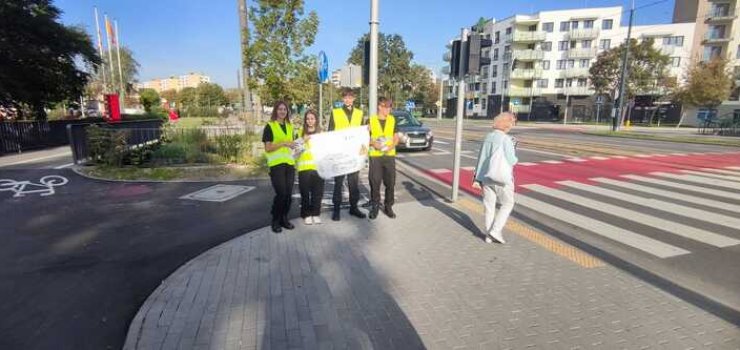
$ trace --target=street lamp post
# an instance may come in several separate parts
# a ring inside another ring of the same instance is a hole
[[[369,84],[369,115],[371,116],[377,114],[377,102],[378,98],[377,94],[378,68],[378,41],[379,13],[379,0],[371,0],[370,33],[370,45]]]

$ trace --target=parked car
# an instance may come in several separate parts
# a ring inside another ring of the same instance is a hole
[[[433,134],[430,128],[427,127],[410,113],[402,110],[392,112],[392,115],[396,118],[397,130],[398,132],[403,134],[402,141],[398,144],[397,149],[402,150],[431,150],[433,143]]]

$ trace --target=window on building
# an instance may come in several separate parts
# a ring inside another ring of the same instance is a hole
[[[584,28],[586,29],[590,29],[594,27],[594,20],[585,20],[584,23]]]
[[[545,22],[547,23],[543,23],[542,28],[543,31],[548,32],[553,32],[554,30],[554,23],[552,22]]]
[[[494,43],[497,44],[500,42],[500,32],[498,31],[496,31],[494,35]]]
[[[565,81],[565,86],[568,87],[572,87],[573,85],[573,79],[571,78],[567,78]]]
[[[492,82],[491,85],[491,94],[496,94],[496,82]]]
[[[543,70],[549,70],[550,68],[550,62],[549,60],[545,60],[541,62],[541,66]]]
[[[540,45],[541,50],[546,51],[548,52],[552,50],[552,42],[548,42],[550,41],[546,42],[542,42]]]
[[[506,29],[506,34],[509,35],[512,33],[512,29],[513,28],[509,27],[507,28]]]
[[[579,22],[577,21],[572,21],[571,24],[571,29],[578,29],[579,27]]]
[[[567,51],[568,49],[569,42],[567,41],[559,41],[558,46],[559,51]]]
[[[571,59],[569,60],[567,60],[567,68],[574,68],[575,66],[575,60]]]
[[[680,67],[681,59],[680,57],[671,57],[671,63],[672,67]]]
[[[700,107],[702,108],[698,108],[697,115],[697,119],[702,120],[710,120],[715,118],[717,113],[717,110],[704,107]]]
[[[502,83],[502,87],[505,89],[506,89],[508,85],[508,81],[506,80],[505,79]]]
[[[591,48],[592,46],[592,40],[583,40],[582,43],[582,48]]]
[[[579,67],[582,68],[588,68],[590,64],[590,60],[588,59],[581,59],[579,62]]]
[[[564,22],[560,22],[560,31],[563,32],[568,31],[570,28],[570,22],[566,21]]]
[[[599,48],[603,50],[607,50],[610,49],[610,45],[611,41],[610,39],[602,39],[601,41],[600,39],[600,44]]]
[[[474,104],[477,105],[480,103],[480,99],[477,97],[475,98],[474,99]]]
[[[509,69],[509,63],[504,63],[502,68],[503,68],[504,75],[506,75],[508,73]]]
[[[547,88],[549,80],[547,79],[538,79],[537,82],[536,86],[539,88]]]
[[[474,89],[476,90],[474,91],[479,91],[481,87],[481,83],[475,83]]]
[[[733,112],[733,122],[736,123],[740,123],[740,109],[734,109]]]
[[[664,37],[663,40],[663,45],[668,46],[673,46],[682,47],[683,45],[684,37],[682,36],[672,36],[668,37]]]
[[[481,98],[480,104],[481,102],[481,107],[482,109],[486,109],[487,105],[486,107],[486,98]]]
[[[583,78],[579,78],[577,81],[577,86],[579,87],[583,87],[587,86],[587,79]]]
[[[611,30],[613,27],[613,19],[606,19],[602,21],[602,29],[605,30]]]
[[[710,16],[715,17],[724,17],[729,15],[730,8],[730,4],[728,3],[714,3],[712,6],[710,13]]]
[[[498,48],[494,48],[493,53],[493,61],[497,61],[499,58],[499,50]]]
[[[554,87],[557,88],[563,88],[564,86],[564,79],[555,79]]]
[[[718,58],[722,56],[722,47],[720,46],[705,46],[704,50],[703,59],[705,61],[709,61],[713,59]]]
[[[497,77],[498,70],[498,66],[497,65],[493,65],[492,68],[491,77],[493,78]]]
[[[481,93],[483,94],[487,94],[487,88],[488,86],[486,82],[483,82],[481,85]]]
[[[570,41],[570,48],[573,49],[577,48],[577,41]]]
[[[566,65],[567,61],[565,60],[557,60],[556,63],[556,69],[558,70],[562,70],[566,68]]]
[[[481,71],[481,75],[483,78],[488,77],[488,65],[484,66],[482,66]]]

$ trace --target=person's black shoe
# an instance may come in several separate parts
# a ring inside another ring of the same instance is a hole
[[[278,221],[273,221],[271,227],[273,232],[276,233],[280,233],[282,232],[282,228],[280,222]]]
[[[290,223],[290,222],[287,218],[283,218],[280,223],[281,226],[289,230],[291,230],[295,228],[294,225]]]
[[[366,218],[366,214],[365,214],[355,207],[356,208],[350,208],[349,212],[350,214],[351,215],[356,217],[362,219]]]
[[[332,220],[335,221],[340,221],[340,210],[338,209],[334,209],[332,215]]]
[[[386,206],[385,205],[384,212],[389,218],[396,218],[396,215],[390,206]]]
[[[376,219],[378,215],[379,211],[379,206],[377,205],[373,205],[369,213],[369,218],[372,219]]]

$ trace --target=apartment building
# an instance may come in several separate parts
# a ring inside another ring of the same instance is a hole
[[[695,34],[694,38],[690,43],[692,59],[700,61],[708,61],[715,58],[723,58],[729,61],[730,66],[734,68],[736,87],[729,99],[722,104],[714,113],[720,117],[731,116],[740,121],[740,36],[737,31],[740,27],[740,19],[738,19],[738,0],[675,0],[673,22],[691,22]],[[690,107],[685,112],[690,121],[698,115],[704,116],[710,112],[706,109]]]
[[[589,69],[599,53],[624,43],[628,28],[620,26],[623,11],[622,7],[604,7],[546,11],[530,15],[515,15],[500,21],[490,20],[485,23],[482,35],[493,40],[493,45],[481,53],[491,58],[491,64],[482,67],[480,75],[466,86],[466,98],[473,101],[466,106],[466,115],[491,117],[503,111],[516,112],[521,118],[535,120],[552,120],[561,119],[566,115],[569,120],[590,119],[601,106],[597,105],[595,93],[589,81]],[[672,58],[671,73],[680,78],[690,61],[690,44],[693,40],[693,22],[633,27],[632,37],[640,40],[653,38],[656,47]],[[450,115],[455,112],[456,86],[447,87],[447,110]],[[602,117],[609,115],[609,108],[602,108]],[[597,99],[610,101],[609,95]]]
[[[185,74],[177,77],[173,76],[161,79],[155,79],[135,84],[136,89],[148,88],[153,89],[160,93],[167,90],[174,90],[179,91],[187,87],[196,87],[202,83],[210,83],[210,77],[199,73],[191,73]]]

